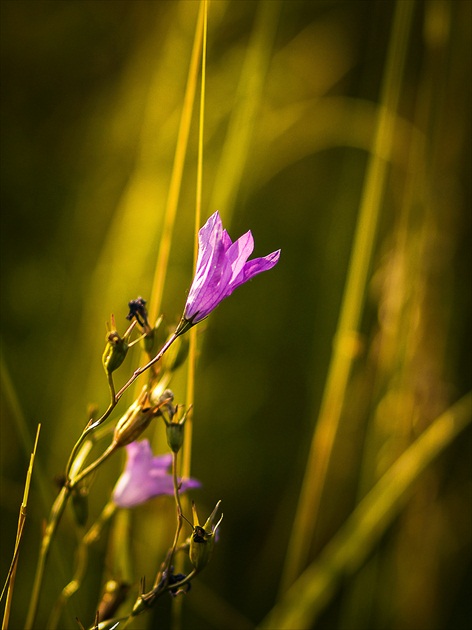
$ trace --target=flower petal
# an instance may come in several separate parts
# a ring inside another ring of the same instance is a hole
[[[235,280],[232,287],[232,291],[238,287],[257,275],[274,267],[277,263],[280,257],[281,250],[277,250],[264,257],[254,259],[246,262],[243,269]]]
[[[139,442],[133,442],[127,445],[127,460],[125,469],[115,485],[112,496],[113,501],[118,507],[129,508],[140,504],[156,496],[174,494],[174,489],[172,475],[167,472],[172,462],[172,455],[168,454],[154,457],[148,440],[143,440]],[[200,483],[192,478],[182,482],[181,491],[191,488],[199,487]]]
[[[224,231],[222,225],[222,221],[217,210],[213,215],[211,215],[203,227],[199,231],[199,243],[197,263],[196,267],[197,271],[202,268],[206,267],[209,259],[212,255],[217,244],[222,240]]]
[[[239,286],[256,275],[273,267],[278,261],[280,254],[280,250],[272,253],[265,257],[247,261],[254,248],[254,241],[250,230],[233,243],[227,232],[223,228],[219,212],[214,212],[199,232],[199,251],[195,276],[189,291],[183,317],[176,332],[180,334],[206,317],[221,301],[232,293]]]
[[[243,235],[234,243],[230,247],[227,252],[227,257],[232,269],[232,273],[230,281],[230,293],[227,293],[228,296],[236,287],[234,286],[237,280],[244,269],[247,260],[251,254],[254,248],[254,240],[251,231],[249,231]]]

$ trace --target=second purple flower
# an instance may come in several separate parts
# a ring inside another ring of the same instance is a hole
[[[174,489],[172,475],[168,472],[172,462],[172,455],[168,454],[154,457],[149,441],[145,440],[132,442],[126,446],[127,458],[125,469],[117,482],[112,495],[113,502],[120,508],[129,508],[143,503],[151,498],[162,495],[173,495]],[[181,488],[182,492],[190,488],[200,487],[200,482],[191,478],[182,482]]]

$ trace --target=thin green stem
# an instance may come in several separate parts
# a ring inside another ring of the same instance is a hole
[[[106,460],[112,455],[119,446],[116,442],[112,442],[104,452],[93,462],[86,468],[71,479],[68,485],[71,490],[81,481],[95,470]]]
[[[104,422],[113,410],[116,405],[116,403],[112,401],[106,411],[101,417],[100,419],[92,423],[90,422],[86,427],[74,446],[69,457],[65,472],[66,478],[69,478],[72,467],[76,458],[77,453],[82,445],[87,436],[95,430],[98,426]]]
[[[132,376],[115,395],[115,389],[111,373],[108,378],[108,382],[112,399],[107,409],[101,417],[97,420],[89,423],[76,443],[73,448],[66,468],[66,477],[68,478],[78,450],[87,436],[104,422],[109,416],[125,392],[135,381],[140,375],[146,371],[153,365],[159,361],[175,340],[181,333],[178,334],[174,333],[164,345],[155,357],[146,364],[135,371]],[[78,481],[74,480],[74,486]]]
[[[135,381],[138,377],[161,359],[164,354],[181,333],[173,333],[172,335],[153,359],[143,366],[137,369],[130,378],[125,384],[118,392],[115,397],[115,406],[125,392]]]
[[[174,496],[176,504],[176,512],[177,524],[173,542],[166,564],[167,576],[169,572],[178,542],[182,525],[182,510],[179,489],[179,483],[177,473],[177,453],[173,452],[172,467],[174,490]],[[154,588],[158,587],[160,581],[156,578]]]
[[[164,354],[179,335],[174,333],[164,345],[156,356],[144,366],[137,369],[129,380],[114,397],[106,411],[97,421],[87,426],[73,449],[67,465],[68,476],[73,468],[78,470],[61,490],[52,507],[48,523],[42,541],[26,623],[25,630],[31,630],[36,617],[45,568],[52,541],[63,513],[72,490],[77,484],[90,474],[119,447],[113,442],[100,457],[84,470],[80,472],[80,468],[90,450],[93,443],[85,444],[80,454],[80,461],[78,461],[77,453],[81,447],[85,438],[107,418],[129,386],[144,372],[162,358]],[[114,387],[109,381],[110,389],[114,395]]]
[[[14,553],[10,568],[0,599],[1,601],[6,588],[7,592],[4,613],[2,624],[2,630],[7,630],[8,627],[16,572],[19,553],[19,549],[26,519],[26,513],[34,462],[36,454],[41,424],[39,424],[37,428],[36,436],[27,473],[22,503],[21,502]]]
[[[76,566],[73,578],[64,588],[55,604],[50,616],[47,626],[49,630],[55,630],[58,626],[61,613],[69,598],[80,589],[86,570],[88,562],[88,547],[99,539],[104,526],[108,522],[115,512],[117,508],[115,504],[111,501],[105,506],[97,520],[83,537],[76,554]]]
[[[25,630],[30,630],[33,626],[37,611],[46,562],[49,554],[51,543],[63,513],[71,492],[70,488],[64,486],[61,490],[53,504],[49,521],[43,536],[33,587],[27,618],[25,625]]]
[[[200,4],[195,33],[183,103],[171,176],[166,204],[164,222],[152,287],[152,294],[149,309],[149,317],[154,321],[160,309],[168,264],[177,209],[179,199],[192,118],[193,107],[197,86],[198,70],[202,46],[201,45],[203,33],[203,4]]]
[[[86,437],[106,420],[113,410],[117,403],[115,393],[115,388],[112,373],[108,373],[107,377],[110,393],[110,402],[108,408],[98,420],[93,422],[90,420],[79,439],[74,446],[69,457],[65,472],[66,478],[68,478],[77,453]]]

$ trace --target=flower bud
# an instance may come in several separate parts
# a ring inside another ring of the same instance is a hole
[[[128,303],[129,312],[126,318],[131,321],[134,317],[137,322],[143,329],[146,333],[151,329],[148,320],[148,316],[146,306],[146,300],[140,296],[136,299],[132,300]]]
[[[140,396],[129,408],[124,415],[118,422],[115,428],[113,442],[120,447],[127,445],[136,440],[147,427],[153,418],[160,414],[160,406],[152,406],[150,403],[147,390],[144,388]]]
[[[128,345],[126,341],[120,337],[116,331],[113,331],[107,334],[107,344],[103,354],[102,361],[105,371],[110,374],[120,367],[126,356],[128,349]]]
[[[114,317],[112,314],[111,319],[111,331],[107,322],[108,333],[106,338],[107,342],[102,358],[102,363],[107,374],[110,374],[120,367],[124,360],[128,351],[129,346],[128,341],[130,335],[136,323],[135,321],[130,325],[122,338],[116,330]]]
[[[174,453],[178,453],[183,444],[184,434],[184,427],[183,423],[170,423],[166,422],[166,432],[167,442],[170,448]]]
[[[184,426],[188,412],[185,413],[181,419],[177,421],[175,418],[177,411],[177,407],[175,407],[175,413],[169,414],[171,419],[169,421],[163,416],[164,421],[166,425],[166,434],[168,446],[174,453],[178,453],[182,446],[184,438]]]
[[[222,520],[223,514],[217,524],[213,528],[213,521],[221,502],[219,501],[216,505],[213,511],[203,527],[199,524],[195,503],[192,503],[192,507],[194,522],[193,532],[190,538],[189,558],[192,564],[197,571],[201,570],[207,565],[211,558],[215,541],[215,534]]]

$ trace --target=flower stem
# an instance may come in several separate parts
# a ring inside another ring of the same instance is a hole
[[[42,540],[39,558],[27,618],[25,625],[25,630],[30,630],[33,626],[37,612],[40,594],[46,563],[49,553],[52,540],[61,518],[71,492],[70,488],[64,486],[61,490],[56,499],[51,510],[51,515]]]
[[[141,374],[147,370],[161,359],[164,354],[181,333],[174,332],[158,353],[153,359],[143,366],[135,370],[133,374],[130,378],[117,393],[115,396],[115,405],[119,400],[125,392],[135,381]]]
[[[168,575],[176,549],[182,526],[182,510],[179,489],[179,485],[177,473],[177,453],[173,452],[172,467],[174,490],[174,496],[176,504],[176,510],[177,524],[173,543],[169,555],[166,569]],[[157,583],[153,586],[157,587]]]
[[[102,423],[104,422],[116,405],[113,401],[109,406],[106,411],[100,419],[96,421],[91,424],[89,423],[75,444],[72,450],[67,464],[65,473],[67,478],[69,477],[72,466],[76,458],[78,450],[79,450],[87,436],[94,430]]]
[[[107,459],[108,459],[119,446],[116,442],[112,442],[100,457],[99,457],[86,468],[75,476],[74,478],[70,480],[69,485],[70,489],[72,489],[81,481],[87,476],[89,475],[97,468]]]
[[[112,379],[108,379],[112,399],[106,411],[96,422],[89,422],[73,448],[67,464],[66,471],[67,475],[66,484],[61,490],[52,507],[47,527],[43,536],[26,623],[25,630],[31,630],[36,617],[45,568],[52,541],[70,495],[73,488],[100,465],[114,452],[118,445],[113,442],[102,455],[84,470],[79,472],[81,464],[85,459],[89,449],[85,449],[84,455],[77,466],[77,454],[85,439],[88,435],[107,419],[121,397],[131,384],[144,372],[161,359],[164,354],[179,335],[179,333],[174,333],[164,345],[155,357],[145,365],[137,369],[125,385],[115,394]],[[77,473],[71,480],[69,477],[72,467],[77,468]]]
[[[110,501],[106,505],[98,518],[82,539],[76,555],[76,565],[73,578],[64,588],[54,606],[48,621],[48,630],[54,630],[58,627],[61,613],[69,598],[80,589],[87,566],[88,562],[88,549],[90,545],[99,539],[104,526],[110,519],[117,509],[115,504]]]

